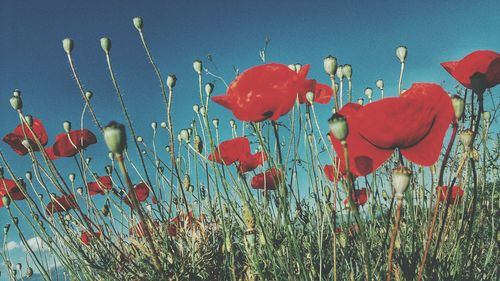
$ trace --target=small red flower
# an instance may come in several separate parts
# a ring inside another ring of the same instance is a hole
[[[228,140],[220,143],[215,152],[211,153],[208,157],[208,160],[216,162],[220,164],[229,165],[233,164],[234,162],[238,161],[248,154],[250,153],[250,145],[249,140],[245,137],[239,137],[234,139]]]
[[[292,70],[283,64],[272,63],[253,67],[240,74],[229,86],[226,95],[212,97],[212,100],[227,108],[232,111],[236,118],[243,121],[252,121],[257,122],[265,120],[269,118],[276,121],[281,116],[287,114],[293,106],[298,96],[301,101],[305,102],[305,95],[307,91],[315,91],[315,102],[327,103],[331,97],[332,91],[328,86],[324,85],[318,84],[313,80],[307,80],[306,78],[310,65],[304,65],[298,73]]]
[[[388,159],[397,147],[408,160],[420,165],[429,166],[437,161],[441,151],[443,140],[450,123],[455,121],[454,113],[449,96],[439,85],[428,83],[416,83],[399,97],[388,98],[362,106],[354,104],[348,104],[339,111],[347,120],[349,132],[347,139],[350,167],[351,172],[356,176],[364,176],[374,171]],[[344,159],[343,147],[339,141],[331,137],[332,142],[339,158]],[[345,169],[345,162],[340,161],[341,169]]]
[[[24,182],[20,180],[21,187],[18,186],[14,180],[4,179],[0,179],[0,198],[7,196],[14,200],[23,200],[25,199],[26,187]],[[3,207],[3,202],[4,201],[0,200],[0,208]]]
[[[46,211],[48,215],[53,215],[54,213],[72,210],[73,209],[79,209],[79,207],[73,194],[69,194],[71,195],[64,195],[59,197],[55,197],[46,207]]]
[[[96,195],[99,194],[104,195],[104,190],[108,190],[112,189],[113,185],[112,178],[109,176],[100,176],[102,177],[98,177],[97,182],[89,182],[87,186],[88,191],[90,196]]]
[[[142,182],[134,186],[134,191],[136,195],[139,202],[144,202],[148,198],[150,190],[147,184],[143,182]],[[129,192],[125,198],[123,199],[126,204],[130,206],[132,206],[132,197],[133,195]]]
[[[465,87],[471,89],[480,94],[482,94],[485,89],[494,87],[500,83],[500,54],[493,51],[485,50],[479,50],[469,54],[459,61],[450,61],[441,63],[442,67],[448,72],[459,82]]]
[[[29,129],[25,124],[21,124],[16,127],[13,132],[8,134],[4,136],[3,141],[11,146],[12,149],[19,155],[25,155],[28,153],[28,149],[21,143],[26,137],[33,151],[39,151],[40,149],[36,143],[35,138]],[[33,118],[33,123],[31,128],[35,135],[43,146],[47,145],[48,140],[48,136],[42,123],[40,119]]]
[[[258,174],[252,178],[251,185],[254,189],[258,189],[275,190],[278,185],[279,187],[279,184],[282,179],[282,174],[280,170],[275,168],[272,168],[267,171],[262,173]]]
[[[90,245],[93,241],[94,243],[95,239],[100,237],[101,236],[101,232],[93,232],[95,233],[88,231],[83,231],[82,230],[80,239],[83,244],[86,245]]]
[[[129,235],[134,236],[138,237],[136,238],[140,238],[144,237],[146,229],[145,227],[147,226],[147,225],[142,222],[141,222],[136,225],[131,227],[129,230]],[[159,222],[157,221],[153,221],[154,228],[159,226]],[[148,228],[151,233],[153,230],[152,228],[148,226]]]
[[[451,204],[455,202],[456,200],[461,198],[464,194],[464,190],[458,186],[453,186],[451,192],[450,197],[446,199],[446,198],[448,194],[448,190],[447,186],[442,186],[441,188],[441,192],[439,195],[439,201],[442,202],[447,202],[447,204]],[[436,192],[438,192],[439,188],[440,187],[436,187]]]
[[[341,165],[340,162],[341,161],[338,157],[334,157],[334,163],[336,167],[340,170],[336,173],[333,165],[325,165],[323,169],[324,172],[328,180],[329,180],[333,182],[338,182],[340,178],[346,175],[345,166],[346,165]]]
[[[267,155],[262,152],[258,152],[254,154],[248,154],[240,159],[238,166],[238,170],[240,173],[244,173],[255,170],[258,166],[264,165],[263,164],[266,160],[267,162]]]
[[[362,188],[364,189],[357,190],[356,189],[352,195],[353,200],[356,205],[362,206],[367,202],[368,198],[368,196],[366,188]],[[349,205],[349,198],[346,198],[344,201],[344,204],[347,208]]]
[[[53,160],[60,157],[71,157],[77,154],[81,150],[86,148],[90,145],[97,143],[96,136],[90,131],[86,129],[80,130],[69,131],[69,138],[67,133],[62,133],[56,136],[56,140],[53,146],[52,145],[53,155],[57,158],[51,159]]]

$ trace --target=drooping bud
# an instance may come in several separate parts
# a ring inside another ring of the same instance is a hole
[[[109,150],[113,153],[121,155],[126,148],[127,147],[126,134],[124,125],[116,122],[112,121],[103,129],[104,138]]]
[[[403,197],[404,192],[406,191],[408,187],[410,182],[410,178],[412,174],[411,170],[404,166],[400,166],[392,170],[392,186],[395,198],[398,199],[402,199]]]
[[[314,93],[310,91],[306,93],[306,100],[311,104],[313,104],[314,100]]]
[[[79,195],[82,195],[83,193],[83,188],[82,187],[78,187],[76,190]]]
[[[213,125],[216,129],[219,127],[219,119],[218,118],[214,118],[212,121]]]
[[[108,37],[104,37],[100,39],[100,41],[101,47],[105,53],[105,54],[109,54],[109,53],[111,49],[111,41]]]
[[[111,165],[106,165],[105,167],[105,171],[107,175],[111,176],[113,171],[113,169]]]
[[[8,209],[11,202],[11,200],[9,196],[6,195],[2,197],[2,202],[4,207],[5,205],[6,209],[7,207]]]
[[[231,128],[234,128],[235,126],[235,120],[233,119],[232,118],[229,122]]]
[[[193,63],[193,67],[195,71],[198,75],[201,75],[202,71],[202,62],[199,60],[195,60]]]
[[[33,269],[31,267],[27,267],[26,273],[26,277],[28,278],[32,277],[33,273]]]
[[[404,46],[400,46],[396,48],[396,55],[398,59],[399,59],[401,63],[404,63],[407,56],[407,48]]]
[[[207,83],[205,86],[205,92],[207,96],[210,96],[212,93],[214,88],[214,84],[210,83]]]
[[[32,181],[32,173],[29,171],[28,170],[25,174],[26,179],[30,182]]]
[[[334,137],[340,141],[344,141],[347,137],[348,133],[348,126],[345,117],[337,113],[332,115],[328,121],[330,129]]]
[[[200,114],[203,116],[207,115],[206,114],[206,108],[203,106],[202,105],[199,109]]]
[[[327,74],[329,74],[330,77],[332,77],[336,74],[337,66],[337,59],[334,57],[330,55],[328,55],[324,60],[324,69]]]
[[[373,89],[371,87],[367,87],[364,92],[365,96],[371,101],[371,100],[373,96]]]
[[[194,138],[194,144],[193,144],[196,151],[201,154],[203,150],[203,143],[201,137],[198,135],[197,134]]]
[[[75,180],[75,174],[74,173],[70,173],[68,177],[71,183],[72,181],[72,184]]]
[[[345,77],[349,80],[351,79],[352,75],[352,69],[351,65],[347,64],[342,67],[342,71]]]
[[[138,31],[142,31],[143,27],[143,19],[140,17],[134,17],[133,19],[133,23],[135,27]]]
[[[167,85],[169,89],[173,89],[175,87],[177,79],[175,75],[172,74],[167,77]]]
[[[199,113],[199,106],[200,105],[196,104],[194,105],[193,106],[193,110],[195,113]]]
[[[185,129],[183,129],[181,130],[179,135],[180,135],[181,140],[183,140],[187,143],[188,143],[190,139],[188,131]]]
[[[379,79],[376,81],[376,85],[378,89],[383,90],[384,88],[384,81],[381,79]]]
[[[69,55],[72,51],[74,46],[74,43],[72,39],[70,38],[66,38],[62,40],[62,43],[64,51]]]
[[[87,100],[91,100],[91,99],[93,96],[93,92],[90,91],[86,91],[85,94],[85,96]]]
[[[464,99],[457,95],[454,95],[451,99],[452,104],[455,114],[456,119],[459,120],[464,112],[465,104]]]
[[[470,146],[472,142],[473,135],[473,131],[469,129],[464,129],[460,134],[460,139],[465,148],[468,149]]]
[[[157,122],[153,121],[151,124],[152,129],[155,130],[157,129]]]
[[[67,121],[64,121],[63,124],[63,128],[66,133],[68,133],[71,131],[72,125],[71,127],[71,122]]]

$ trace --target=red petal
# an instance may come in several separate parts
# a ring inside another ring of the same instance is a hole
[[[240,159],[238,167],[239,172],[241,173],[245,173],[251,171],[255,169],[259,166],[263,165],[264,161],[266,161],[267,157],[265,153],[261,152],[257,152],[256,154],[248,154]]]
[[[136,195],[139,202],[144,202],[148,198],[150,190],[147,184],[143,182],[141,182],[134,187],[134,191]],[[129,194],[123,199],[126,204],[130,206],[132,206],[132,195],[129,191]]]
[[[86,129],[70,131],[69,136],[65,133],[60,134],[56,136],[56,141],[53,146],[54,154],[55,156],[64,157],[71,157],[77,154],[80,150],[88,147],[89,145],[97,143],[96,136],[90,131]]]
[[[279,184],[282,179],[282,174],[280,170],[275,168],[271,168],[271,169],[263,173],[260,173],[253,177],[251,182],[251,186],[256,189],[261,189],[274,190]]]
[[[21,188],[19,188],[19,187],[14,180],[4,179],[0,179],[0,197],[6,196],[10,196],[12,200],[22,200],[26,199],[25,194],[26,190],[26,186],[24,182],[20,180]]]
[[[333,94],[333,90],[332,90],[331,86],[323,84],[316,84],[315,90],[314,101],[314,102],[322,104],[328,104],[330,101]]]
[[[97,182],[92,182],[88,183],[87,188],[89,192],[89,195],[92,196],[98,194],[104,195],[104,189],[112,189],[113,183],[112,185],[112,180],[110,176],[102,176],[100,177],[99,177]]]
[[[241,159],[245,156],[250,153],[250,144],[249,140],[245,137],[239,137],[237,138],[220,143],[216,151],[208,156],[208,160],[216,162],[221,164],[230,165],[237,161]]]
[[[362,188],[364,189],[356,190],[354,191],[353,196],[353,200],[355,204],[362,206],[367,203],[368,197],[366,189],[367,188]],[[349,198],[345,198],[347,199],[344,199],[344,205],[347,206],[348,206],[349,202]]]
[[[46,206],[46,211],[48,215],[52,215],[55,213],[64,211],[68,211],[72,209],[79,209],[79,207],[77,203],[76,202],[75,197],[73,194],[69,195],[53,198],[55,199]]]

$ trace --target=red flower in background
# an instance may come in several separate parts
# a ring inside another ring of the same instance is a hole
[[[69,194],[71,195],[64,195],[59,197],[55,197],[46,207],[46,211],[48,215],[53,215],[54,213],[72,210],[73,209],[79,209],[79,207],[73,194]]]
[[[364,176],[374,171],[388,159],[397,147],[408,160],[420,165],[429,166],[438,160],[446,132],[451,122],[455,120],[454,113],[449,96],[439,85],[430,83],[416,83],[399,97],[385,99],[362,106],[354,104],[348,104],[339,111],[347,120],[349,131],[347,139],[350,167],[351,172],[356,176]],[[343,148],[339,141],[331,136],[331,140],[339,158],[344,159]],[[341,170],[345,169],[345,162],[340,161]]]
[[[148,198],[150,190],[147,184],[143,182],[142,182],[134,186],[134,191],[136,195],[139,202],[144,202]],[[132,197],[133,195],[129,192],[125,198],[123,199],[126,204],[130,206],[132,206]]]
[[[129,228],[129,235],[134,236],[138,237],[136,238],[140,238],[144,237],[147,225],[142,222],[141,222],[136,225]],[[160,226],[159,225],[159,222],[157,221],[153,221],[153,225],[156,227]],[[148,228],[150,231],[150,233],[153,229],[149,227]]]
[[[83,244],[86,245],[90,245],[93,241],[94,243],[95,239],[100,237],[101,236],[101,232],[93,232],[87,231],[83,231],[82,230],[80,239]]]
[[[280,170],[275,168],[272,168],[267,171],[262,173],[258,174],[252,178],[251,185],[254,189],[260,189],[275,190],[276,188],[279,184],[282,179],[282,174]]]
[[[357,190],[356,189],[352,195],[353,200],[356,205],[362,206],[367,203],[368,197],[368,196],[366,188],[362,188],[364,189]],[[349,205],[349,198],[346,198],[344,201],[344,204],[347,208]]]
[[[447,202],[447,204],[451,204],[455,202],[456,200],[461,198],[464,194],[464,190],[458,186],[453,186],[451,192],[450,197],[446,198],[448,194],[448,190],[447,186],[442,186],[441,188],[441,192],[439,195],[439,201],[442,202]],[[439,188],[440,187],[436,187],[436,191],[438,192]]]
[[[19,155],[25,155],[28,153],[28,149],[21,143],[26,137],[33,151],[39,151],[40,149],[36,143],[35,135],[44,147],[48,141],[48,137],[44,127],[40,119],[33,118],[33,123],[31,129],[34,133],[34,137],[29,129],[26,124],[19,125],[15,128],[13,132],[8,134],[4,136],[3,141],[9,145]]]
[[[480,94],[482,94],[485,89],[494,87],[500,83],[500,54],[493,51],[485,50],[479,50],[469,54],[459,61],[450,61],[441,63],[442,67],[449,73],[459,82],[465,87],[471,89]]]
[[[24,181],[19,181],[21,185],[21,189],[14,180],[4,179],[0,179],[0,198],[7,196],[12,199],[15,200],[23,200],[26,198],[25,195],[26,190]],[[0,200],[0,208],[4,206],[2,200]]]
[[[254,154],[248,154],[241,158],[238,165],[238,171],[241,173],[245,173],[251,171],[252,171],[258,167],[258,166],[262,166],[265,161],[267,161],[267,155],[262,152],[258,152]]]
[[[87,186],[88,191],[90,196],[96,195],[99,194],[104,195],[104,190],[108,190],[112,189],[113,184],[112,182],[112,178],[109,176],[100,176],[102,177],[98,177],[97,182],[89,182]]]
[[[323,169],[324,172],[328,180],[332,181],[333,182],[338,182],[341,177],[342,176],[346,176],[345,165],[340,165],[340,161],[341,161],[338,157],[334,157],[334,162],[336,167],[340,170],[336,173],[333,165],[325,165]]]
[[[281,116],[287,114],[293,106],[298,94],[301,101],[305,102],[305,95],[307,91],[315,91],[315,102],[328,103],[333,91],[328,86],[324,85],[318,84],[313,80],[307,80],[306,78],[310,65],[304,65],[298,73],[292,70],[283,64],[272,63],[253,67],[240,74],[229,86],[226,95],[212,97],[212,100],[227,108],[232,111],[236,118],[242,121],[252,121],[257,122],[265,120],[269,118],[276,121]]]
[[[81,150],[86,148],[90,145],[97,143],[96,136],[90,131],[86,129],[80,130],[69,131],[69,138],[67,133],[62,133],[56,136],[56,141],[52,147],[52,151],[49,157],[52,155],[55,156],[50,160],[54,160],[60,157],[71,157],[77,154]]]
[[[215,152],[211,153],[208,157],[208,160],[216,162],[220,164],[230,165],[237,161],[241,159],[248,154],[250,154],[250,144],[249,140],[245,137],[239,137],[234,139],[228,140],[220,143]]]

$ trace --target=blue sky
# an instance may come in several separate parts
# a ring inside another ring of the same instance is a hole
[[[213,56],[218,71],[229,83],[234,77],[233,66],[243,70],[261,63],[257,52],[264,46],[264,37],[269,36],[271,41],[267,51],[267,61],[286,63],[311,63],[310,77],[328,84],[328,78],[323,72],[322,59],[329,54],[336,56],[341,64],[347,63],[353,65],[353,81],[354,97],[361,97],[366,86],[375,88],[374,83],[379,77],[385,80],[387,96],[396,95],[399,64],[393,52],[398,45],[406,45],[409,53],[403,87],[409,87],[412,82],[446,82],[445,87],[452,90],[455,83],[439,65],[442,61],[458,59],[475,50],[482,49],[500,50],[499,1],[228,1],[48,1],[0,0],[0,136],[6,134],[16,126],[17,118],[8,101],[14,88],[22,89],[25,111],[43,120],[52,144],[55,134],[62,132],[62,121],[69,120],[78,124],[83,104],[77,88],[72,78],[61,43],[62,38],[71,37],[76,42],[73,55],[79,75],[87,89],[94,92],[93,104],[102,124],[112,120],[124,121],[107,72],[104,56],[98,40],[104,36],[112,38],[113,47],[111,53],[117,78],[139,135],[151,138],[150,122],[165,120],[165,114],[157,82],[140,43],[138,35],[132,24],[133,16],[144,17],[145,34],[157,63],[164,76],[174,72],[178,78],[174,102],[174,121],[177,129],[188,127],[192,114],[192,105],[197,102],[197,78],[192,68],[193,59],[201,59],[213,70],[206,60],[207,53]],[[28,159],[18,157],[2,142],[0,148],[20,177],[31,167]],[[100,136],[99,144],[89,149],[97,166],[103,166],[106,160],[99,160],[99,155],[106,156],[106,149]],[[219,106],[213,106],[212,117],[219,117],[224,127],[232,116]],[[330,111],[329,105],[319,108],[321,118],[326,119]],[[225,91],[224,85],[217,81],[215,93],[219,94]],[[0,226],[8,221],[6,216],[0,214]],[[87,127],[97,132],[87,117]],[[72,164],[71,160],[61,159],[61,164]],[[19,251],[13,255],[19,259],[22,255]]]

